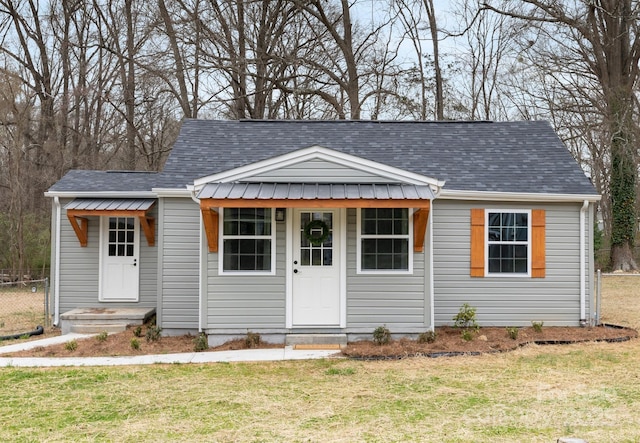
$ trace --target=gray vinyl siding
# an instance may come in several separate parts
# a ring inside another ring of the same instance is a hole
[[[303,182],[310,183],[318,182],[341,183],[397,183],[388,178],[335,163],[317,159],[307,161],[262,173],[243,179],[243,181],[281,183]]]
[[[162,328],[167,330],[176,329],[198,330],[199,300],[199,262],[200,240],[200,213],[198,205],[191,198],[162,198],[160,202],[161,220],[160,228],[162,237],[161,244],[162,257],[159,266],[162,278],[160,283],[161,299],[159,309],[159,323]]]
[[[357,274],[357,209],[348,209],[347,217],[347,328],[374,328],[385,324],[393,332],[399,332],[403,329],[415,328],[422,329],[428,327],[428,291],[425,285],[425,253],[413,253],[413,274]],[[410,250],[414,249],[410,241]]]
[[[436,200],[432,212],[434,227],[434,259],[435,325],[452,324],[452,319],[464,302],[477,308],[477,318],[482,325],[512,326],[528,326],[533,321],[544,321],[545,325],[578,325],[580,318],[579,222],[581,204],[553,204],[539,205],[493,202],[467,202]],[[546,209],[546,278],[512,277],[494,277],[470,278],[470,212],[471,208],[500,209]],[[590,284],[586,284],[587,314],[589,314]],[[588,255],[586,266],[587,276],[591,266],[592,254]],[[587,226],[586,231],[591,242],[592,226]]]
[[[284,328],[286,315],[285,264],[286,224],[282,222],[276,222],[276,275],[219,275],[218,262],[222,249],[217,253],[208,253],[207,282],[208,293],[207,304],[207,327],[211,329],[233,329]]]
[[[64,207],[70,200],[61,200],[60,247],[60,314],[76,308],[87,307],[147,307],[151,308],[156,306],[157,258],[157,247],[149,247],[143,232],[140,232],[140,289],[138,302],[99,302],[100,230],[100,217],[88,217],[88,242],[86,247],[81,247],[78,239],[66,215]],[[149,212],[150,216],[156,217],[156,207]]]

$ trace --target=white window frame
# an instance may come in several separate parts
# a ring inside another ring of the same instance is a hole
[[[411,208],[400,208],[408,210],[408,235],[371,235],[373,234],[364,235],[361,233],[362,219],[362,211],[365,209],[379,209],[377,208],[357,208],[356,238],[357,274],[369,274],[384,275],[413,274],[413,216],[414,210]],[[385,238],[399,239],[400,238],[407,239],[408,243],[408,269],[404,270],[384,269],[375,270],[369,269],[362,269],[362,238],[366,239]]]
[[[270,209],[271,215],[271,235],[267,236],[259,235],[254,235],[250,236],[244,235],[224,235],[224,207],[217,210],[220,215],[219,232],[220,244],[219,242],[218,271],[219,275],[238,276],[247,276],[254,275],[258,276],[276,275],[276,235],[277,225],[275,221],[275,208],[246,208],[249,209]],[[224,270],[224,239],[267,239],[271,241],[271,265],[269,271],[257,270]],[[225,208],[229,210],[234,208]]]
[[[484,235],[485,251],[485,277],[498,277],[511,278],[515,277],[526,278],[531,278],[531,236],[531,209],[506,209],[485,209],[485,231]],[[519,273],[513,272],[509,273],[499,272],[489,272],[489,244],[494,245],[498,244],[513,245],[527,245],[527,273]],[[519,214],[517,213],[527,214],[527,241],[489,241],[489,219],[490,213],[506,213]]]

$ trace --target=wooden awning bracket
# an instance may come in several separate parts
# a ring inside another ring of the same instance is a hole
[[[78,238],[81,247],[86,247],[88,243],[88,216],[130,217],[136,217],[140,220],[140,225],[145,235],[149,247],[155,246],[155,218],[146,216],[146,211],[140,210],[133,211],[119,210],[111,211],[105,210],[101,211],[89,210],[70,210],[67,211],[67,217]]]
[[[202,218],[207,239],[208,247],[209,252],[214,253],[218,251],[218,223],[219,217],[218,212],[211,208],[204,207],[201,205]]]
[[[140,225],[145,235],[149,247],[155,246],[155,218],[145,216],[139,216]]]
[[[428,207],[418,209],[413,215],[414,243],[414,252],[424,252],[424,246],[426,231],[430,208]]]
[[[80,243],[80,247],[86,247],[88,243],[88,218],[78,216],[73,214],[67,213],[67,216],[74,231]]]

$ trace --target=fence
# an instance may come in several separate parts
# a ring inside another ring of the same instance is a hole
[[[609,268],[610,264],[610,260],[611,248],[602,248],[595,252],[595,267],[605,270]],[[633,253],[636,263],[640,263],[640,246],[635,246]]]
[[[49,300],[49,282],[47,278],[40,280],[28,280],[9,282],[0,282],[0,336],[4,336],[25,333],[35,330],[38,325],[48,328],[51,324]]]

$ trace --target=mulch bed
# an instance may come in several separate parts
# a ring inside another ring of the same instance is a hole
[[[506,328],[494,327],[483,327],[476,332],[472,332],[472,340],[466,341],[462,338],[461,330],[451,327],[436,328],[436,340],[432,343],[419,343],[415,340],[404,338],[382,345],[369,341],[350,342],[342,352],[346,357],[369,360],[382,359],[398,359],[421,356],[428,357],[456,356],[461,355],[479,355],[485,353],[492,353],[510,351],[529,344],[545,345],[550,344],[569,344],[585,342],[620,342],[629,340],[638,336],[637,330],[611,325],[600,325],[602,326],[581,328],[575,327],[544,327],[539,333],[531,327],[518,328],[518,335],[515,340],[510,337]]]

